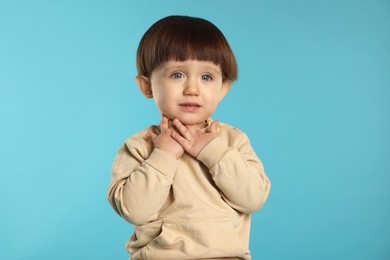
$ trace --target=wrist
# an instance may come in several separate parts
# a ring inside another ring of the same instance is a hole
[[[182,153],[173,149],[171,149],[164,147],[155,147],[155,148],[160,150],[168,154],[176,159],[179,159],[182,155]]]

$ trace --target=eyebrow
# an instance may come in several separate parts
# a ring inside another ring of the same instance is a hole
[[[222,73],[221,69],[217,66],[216,67],[212,66],[207,66],[207,68],[206,66],[207,70],[212,70],[213,71],[221,74]]]
[[[163,72],[164,73],[165,73],[172,70],[186,70],[187,68],[187,66],[185,65],[171,65],[173,66],[168,66],[162,70]],[[218,73],[218,74],[222,74],[222,73],[221,69],[217,66],[215,66],[205,65],[205,70],[208,71],[212,71]]]

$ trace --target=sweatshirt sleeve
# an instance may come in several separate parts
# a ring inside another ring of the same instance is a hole
[[[132,224],[139,225],[147,223],[156,219],[159,211],[168,197],[173,180],[174,174],[178,163],[176,159],[163,151],[158,149],[153,149],[149,155],[147,151],[140,143],[134,140],[127,140],[125,144],[120,148],[115,158],[112,169],[111,180],[107,194],[107,197],[114,210],[123,218]]]
[[[221,191],[224,199],[232,208],[244,213],[250,213],[256,211],[262,207],[266,200],[270,190],[271,184],[264,171],[263,165],[253,150],[247,137],[244,133],[238,131],[230,146],[218,136],[202,149],[198,156],[199,160],[208,167],[214,181]]]

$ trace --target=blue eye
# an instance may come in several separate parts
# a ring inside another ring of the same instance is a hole
[[[212,77],[209,75],[202,75],[202,80],[208,81],[212,80]]]
[[[174,73],[170,76],[175,79],[179,79],[184,78],[184,74],[183,74],[179,72],[175,72],[177,73]]]

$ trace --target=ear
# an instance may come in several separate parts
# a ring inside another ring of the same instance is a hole
[[[136,78],[136,83],[137,83],[139,88],[143,94],[146,98],[153,98],[153,96],[150,79],[148,77],[140,75],[139,74]]]
[[[220,90],[219,102],[224,98],[230,88],[232,84],[232,81],[231,80],[227,80],[223,82],[222,85],[221,92]]]

